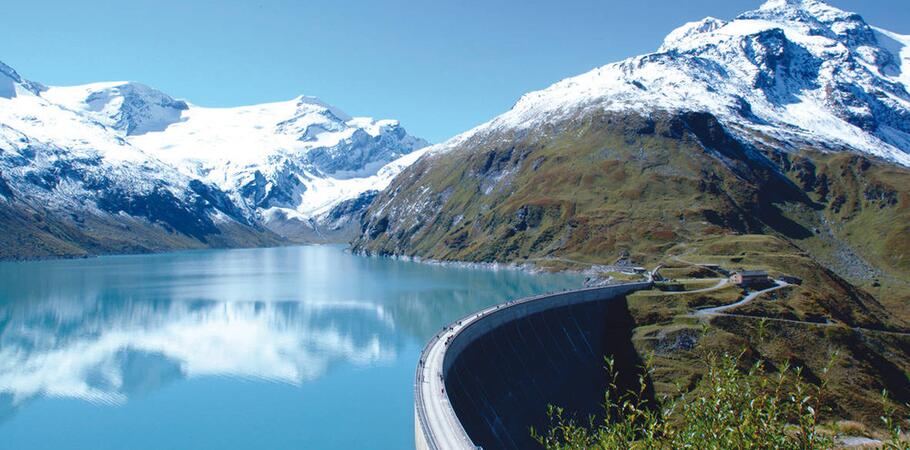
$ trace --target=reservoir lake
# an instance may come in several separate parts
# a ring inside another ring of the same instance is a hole
[[[0,449],[406,449],[414,447],[413,386],[415,368],[423,345],[443,326],[483,307],[534,294],[581,287],[584,277],[573,274],[534,274],[517,270],[454,266],[351,255],[341,246],[302,246],[258,249],[208,250],[161,254],[0,263]]]

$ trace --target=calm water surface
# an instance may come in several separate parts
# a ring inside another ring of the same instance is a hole
[[[568,275],[533,275],[517,271],[462,268],[353,256],[334,245],[264,249],[200,251],[168,254],[0,264],[0,449],[398,449],[413,448],[413,375],[420,348],[441,326],[477,309],[516,297],[582,285],[581,277]]]

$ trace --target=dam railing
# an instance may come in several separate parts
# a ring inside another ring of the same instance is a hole
[[[594,301],[609,300],[652,286],[650,281],[643,281],[588,288],[538,295],[510,301],[492,306],[466,316],[446,326],[430,340],[421,353],[415,379],[415,445],[418,450],[442,450],[457,449],[474,450],[478,448],[467,433],[452,406],[445,388],[445,377],[450,366],[460,352],[478,336],[507,322],[549,309]]]

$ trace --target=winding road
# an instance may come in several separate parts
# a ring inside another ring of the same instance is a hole
[[[692,315],[696,317],[702,317],[720,314],[729,309],[735,308],[746,304],[763,294],[791,286],[790,284],[780,280],[774,280],[775,286],[762,290],[750,293],[738,301],[730,304],[697,310]],[[688,291],[691,292],[700,292],[698,291]]]
[[[729,282],[729,280],[725,278],[718,280],[717,284],[709,287],[694,290],[682,291],[663,291],[662,294],[665,295],[675,295],[684,294],[699,293],[708,292],[720,289],[726,286]]]
[[[780,280],[774,280],[776,285],[766,289],[750,293],[737,302],[731,304],[697,310],[689,316],[694,317],[705,318],[709,316],[714,317],[721,316],[744,319],[764,320],[799,325],[824,327],[835,326],[844,326],[844,324],[833,322],[815,322],[781,318],[749,315],[745,314],[724,313],[728,310],[748,303],[763,294],[794,285]],[[859,327],[848,327],[856,332],[877,333],[899,336],[910,336],[910,332],[874,329]]]

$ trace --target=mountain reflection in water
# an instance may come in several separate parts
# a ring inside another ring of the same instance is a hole
[[[413,352],[445,323],[493,303],[541,292],[577,286],[581,278],[562,275],[533,275],[512,270],[492,270],[434,265],[350,255],[337,246],[201,251],[158,255],[108,257],[85,260],[0,263],[0,426],[33,399],[68,398],[115,406],[179,380],[209,377],[228,377],[296,385],[325,376],[339,363],[362,367],[399,363],[403,349]],[[399,382],[411,383],[410,377]]]

